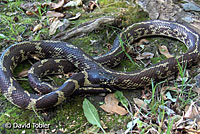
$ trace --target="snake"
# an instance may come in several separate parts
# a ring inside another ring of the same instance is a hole
[[[51,58],[47,59],[41,60],[32,65],[28,72],[28,80],[30,84],[31,87],[37,92],[41,94],[46,94],[54,90],[58,89],[58,86],[52,85],[47,82],[42,82],[41,79],[42,77],[50,75],[61,74],[68,74],[69,72],[69,76],[68,77],[74,73],[75,73],[81,70],[79,70],[70,62],[66,59],[56,59]],[[77,91],[76,89],[75,94],[90,93],[113,92],[108,88],[104,87],[104,88],[99,86],[98,84],[93,85],[95,84],[85,87],[80,87]],[[113,64],[112,68],[114,66]],[[116,63],[115,66],[117,65]]]
[[[136,23],[129,26],[117,36],[110,51],[102,56],[94,58],[87,54],[80,48],[66,42],[54,41],[26,41],[14,44],[9,47],[1,54],[0,61],[0,89],[2,94],[13,104],[24,109],[36,109],[38,110],[50,108],[58,105],[75,92],[78,88],[85,86],[89,86],[93,84],[98,84],[100,87],[114,89],[135,89],[149,85],[150,85],[152,80],[157,81],[164,79],[178,72],[178,62],[181,64],[187,64],[187,67],[190,67],[198,62],[200,53],[199,52],[200,38],[199,34],[189,27],[178,22],[159,20],[150,20]],[[22,88],[13,75],[14,68],[21,62],[30,58],[32,54],[36,54],[42,59],[55,58],[62,59],[66,59],[77,68],[81,71],[74,75],[64,82],[62,86],[55,90],[46,94],[33,94]],[[165,36],[177,39],[185,44],[188,49],[189,50],[185,53],[176,57],[169,58],[151,66],[140,70],[136,70],[132,72],[124,72],[116,71],[105,66],[104,63],[106,64],[115,65],[122,60],[125,54],[122,53],[123,47],[127,45],[125,41],[132,42],[146,36]]]

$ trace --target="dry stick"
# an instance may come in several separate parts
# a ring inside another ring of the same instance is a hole
[[[63,41],[61,40],[66,40],[72,37],[83,34],[84,33],[92,32],[94,30],[101,28],[102,25],[105,24],[111,25],[115,23],[116,22],[116,18],[107,16],[106,17],[102,17],[94,20],[92,21],[87,22],[80,25],[67,31],[66,31],[59,33],[53,37],[51,38],[54,40],[58,40]]]

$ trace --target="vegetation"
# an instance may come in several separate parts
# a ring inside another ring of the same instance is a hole
[[[193,79],[189,77],[185,66],[178,64],[179,70],[179,78],[168,79],[159,83],[152,82],[152,87],[145,87],[142,91],[141,89],[130,91],[116,92],[115,96],[120,102],[120,106],[125,108],[128,113],[124,116],[114,113],[109,115],[98,106],[104,103],[105,94],[92,94],[74,95],[57,107],[43,111],[35,111],[25,110],[15,107],[0,93],[0,133],[103,133],[131,133],[165,133],[170,134],[178,131],[174,124],[184,116],[182,111],[189,112],[184,109],[197,101],[197,93],[194,92]],[[66,41],[80,47],[90,55],[95,56],[105,53],[113,42],[118,33],[125,27],[133,23],[148,20],[148,14],[141,9],[138,5],[131,1],[99,0],[95,8],[88,12],[84,10],[82,5],[75,7],[57,9],[56,11],[65,14],[65,17],[59,18],[62,22],[67,15],[75,16],[78,12],[82,13],[80,17],[70,21],[69,29],[77,26],[85,22],[104,16],[114,16],[121,19],[121,23],[115,26],[105,25],[102,29],[93,31],[84,36],[72,38]],[[52,10],[49,6],[41,4],[49,1],[37,1],[42,3],[36,6],[37,12],[33,12],[33,15],[29,15],[25,12],[29,10],[21,7],[28,1],[16,0],[17,1],[9,0],[7,1],[0,1],[0,47],[1,51],[5,50],[9,45],[19,42],[29,40],[49,40],[55,35],[61,31],[58,28],[53,35],[49,35],[49,31],[51,23],[51,18],[46,16],[47,12]],[[176,40],[162,37],[149,37],[137,42],[135,46],[128,44],[134,48],[132,53],[126,53],[127,57],[115,70],[125,71],[129,72],[138,69],[144,68],[150,65],[155,64],[167,58],[159,52],[159,46],[163,45],[167,47],[174,56],[179,55],[186,52],[186,48],[183,44]],[[36,61],[34,58],[19,65],[13,72],[24,89],[34,93],[29,85],[26,77],[19,78],[18,74],[29,69],[32,63]],[[50,82],[54,82],[59,85],[68,78],[56,76],[52,76],[50,80],[46,76],[44,79]],[[137,60],[137,56],[144,52],[150,52],[155,55],[151,58],[146,58]],[[21,126],[15,129],[14,127],[8,129],[9,124],[22,124],[26,128],[20,128]],[[94,119],[97,119],[95,123],[89,117],[94,114]],[[89,5],[89,1],[83,1],[84,5]],[[121,46],[129,42],[121,41]],[[41,27],[34,31],[34,29],[37,25]],[[87,110],[91,109],[89,116]],[[194,128],[189,125],[192,130],[196,131]],[[42,125],[34,126],[33,123]],[[29,130],[28,126],[29,122],[31,126]],[[42,129],[37,129],[37,127],[42,127]],[[134,98],[139,98],[139,100],[133,99]]]

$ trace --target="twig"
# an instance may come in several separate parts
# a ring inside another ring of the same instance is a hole
[[[72,37],[83,34],[83,33],[87,33],[97,29],[100,29],[103,24],[108,24],[110,25],[115,23],[116,19],[113,17],[106,16],[108,17],[103,17],[96,19],[92,21],[87,22],[80,25],[67,31],[66,31],[59,33],[52,38],[54,40],[66,40]]]

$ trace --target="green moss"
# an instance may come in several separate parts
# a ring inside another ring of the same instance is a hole
[[[25,62],[24,62],[16,67],[14,70],[14,75],[16,78],[19,73],[29,69],[31,66],[26,60]],[[27,80],[29,79],[25,78],[19,78],[18,82],[19,82],[22,87],[26,90],[32,93],[33,93],[31,89],[30,85]]]
[[[115,3],[115,0],[99,0],[99,4],[103,6],[109,5]]]
[[[119,1],[117,2],[113,2],[109,1],[110,3],[106,5],[105,6],[103,2],[102,7],[103,7],[102,10],[104,13],[119,13],[120,12],[120,8],[127,8],[128,7],[126,3],[124,2]],[[101,1],[100,4],[101,6]]]

